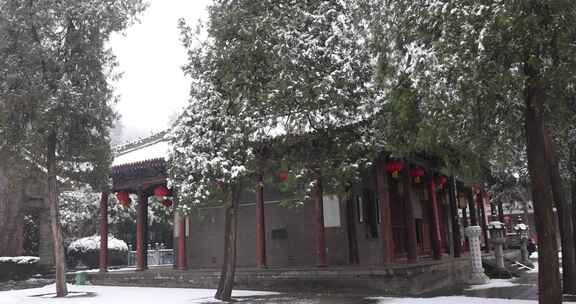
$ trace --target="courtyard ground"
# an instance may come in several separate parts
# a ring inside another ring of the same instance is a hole
[[[523,273],[519,278],[509,279],[494,279],[483,285],[463,286],[447,290],[443,290],[428,294],[420,298],[406,298],[380,297],[376,295],[356,294],[339,294],[281,293],[257,291],[235,291],[233,295],[237,303],[273,303],[282,304],[286,303],[305,304],[463,304],[537,304],[537,269]],[[154,288],[134,287],[84,286],[69,285],[70,295],[65,299],[54,298],[55,286],[51,284],[40,288],[0,291],[0,304],[94,304],[122,303],[155,304],[161,303],[180,304],[192,304],[213,303],[218,302],[213,299],[215,291],[210,289]],[[576,299],[566,298],[564,303],[576,303]]]

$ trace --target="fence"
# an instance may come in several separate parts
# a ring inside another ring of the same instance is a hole
[[[148,265],[169,265],[174,264],[174,249],[148,249],[147,260]],[[136,266],[136,251],[128,251],[128,266]]]

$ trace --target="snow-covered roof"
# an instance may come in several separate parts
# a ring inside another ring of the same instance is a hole
[[[115,148],[114,159],[112,165],[113,167],[127,164],[140,162],[152,159],[167,159],[171,145],[165,136],[165,131],[160,134],[154,135],[148,138],[126,145]]]

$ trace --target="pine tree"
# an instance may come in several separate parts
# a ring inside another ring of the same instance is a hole
[[[145,8],[139,0],[111,1],[17,1],[5,0],[0,2],[0,33],[3,43],[0,47],[0,103],[6,114],[2,114],[2,148],[25,155],[30,161],[43,168],[46,174],[48,189],[46,199],[50,208],[51,224],[54,240],[56,271],[56,296],[66,296],[64,250],[58,210],[59,178],[71,178],[91,183],[97,189],[105,187],[111,158],[109,132],[115,115],[111,107],[115,99],[107,81],[116,62],[111,52],[104,44],[112,32],[121,31],[134,20],[134,16]]]

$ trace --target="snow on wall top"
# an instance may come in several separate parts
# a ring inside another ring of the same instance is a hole
[[[85,252],[89,250],[98,250],[100,247],[100,235],[94,235],[94,236],[82,238],[74,241],[68,246],[68,251],[76,251]],[[128,251],[128,246],[124,241],[117,239],[110,235],[108,237],[108,249],[113,250],[124,251]]]
[[[170,146],[169,142],[165,137],[165,132],[137,142],[119,147],[115,150],[115,155],[112,166],[116,166],[145,161],[146,160],[162,158],[163,159],[167,159],[169,154]]]
[[[0,263],[4,262],[20,264],[33,264],[38,262],[39,261],[39,257],[31,256],[17,256],[13,257],[0,257]]]

